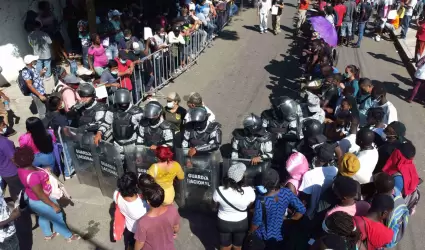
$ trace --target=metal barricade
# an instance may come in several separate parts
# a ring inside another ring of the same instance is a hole
[[[219,186],[220,178],[220,152],[218,151],[206,154],[201,154],[191,157],[187,156],[187,149],[185,149],[176,151],[176,155],[183,168],[185,174],[185,178],[181,185],[176,188],[176,202],[183,202],[179,204],[190,210],[198,210],[206,212],[210,212],[215,210],[215,205],[212,198],[215,189]]]
[[[156,93],[174,79],[191,67],[197,60],[203,51],[213,39],[213,34],[220,32],[229,22],[231,17],[230,15],[233,2],[227,2],[225,10],[217,10],[217,17],[211,17],[206,26],[202,25],[189,35],[184,37],[186,44],[173,44],[166,48],[161,49],[152,53],[141,59],[139,63],[135,67],[133,72],[132,79],[135,91],[135,99],[134,103],[140,102],[148,93]]]
[[[256,165],[252,165],[251,163],[251,159],[246,159],[239,158],[235,159],[223,159],[223,178],[227,176],[228,169],[234,164],[237,163],[242,163],[246,166],[246,170],[244,176],[244,185],[249,186],[257,186],[262,184],[258,182],[261,179],[258,179],[259,175],[263,172],[271,167],[271,163],[272,162],[268,161],[261,162]]]

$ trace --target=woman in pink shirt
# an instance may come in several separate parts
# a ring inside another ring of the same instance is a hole
[[[108,59],[104,48],[101,43],[100,38],[98,34],[95,33],[91,35],[92,42],[92,46],[89,48],[88,53],[90,69],[93,71],[95,71],[98,76],[101,76],[104,70],[108,64]]]
[[[27,119],[26,124],[27,133],[24,134],[19,137],[19,143],[20,147],[26,146],[33,150],[34,156],[34,160],[33,165],[38,167],[47,168],[53,168],[55,165],[55,158],[53,153],[54,147],[53,143],[57,142],[53,130],[48,130],[44,127],[43,123],[39,118],[35,117],[31,117]]]
[[[38,215],[38,223],[44,235],[44,240],[50,240],[59,234],[63,236],[69,242],[80,239],[80,236],[73,234],[68,228],[64,220],[61,209],[56,200],[48,197],[52,191],[52,187],[49,181],[49,174],[44,170],[35,167],[31,164],[34,160],[34,153],[30,147],[21,147],[16,150],[14,154],[14,161],[18,168],[18,175],[25,189],[25,199],[32,211]],[[54,224],[52,232],[50,223]]]

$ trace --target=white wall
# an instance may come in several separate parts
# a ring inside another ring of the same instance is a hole
[[[35,0],[0,0],[0,66],[2,70],[1,74],[6,81],[13,84],[16,80],[18,75],[18,71],[24,67],[23,58],[26,54],[31,54],[32,50],[28,43],[27,35],[28,35],[24,28],[23,24],[25,19],[25,15],[28,10],[32,10],[37,11],[37,5],[39,1]],[[65,0],[48,0],[51,2],[55,16],[60,20],[62,19],[62,10],[65,5]],[[66,34],[64,34],[64,38],[66,39]]]

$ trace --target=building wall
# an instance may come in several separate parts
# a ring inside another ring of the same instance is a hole
[[[27,37],[28,35],[24,28],[25,15],[28,10],[32,10],[37,11],[37,5],[39,1],[35,0],[0,0],[0,66],[2,70],[0,78],[0,86],[4,84],[4,81],[8,82],[12,84],[16,81],[18,75],[18,71],[24,67],[23,58],[26,54],[31,54],[33,49],[29,46]],[[62,21],[62,10],[65,5],[65,0],[49,0],[53,8],[53,12],[58,19]],[[62,33],[66,41],[67,39],[65,32]]]

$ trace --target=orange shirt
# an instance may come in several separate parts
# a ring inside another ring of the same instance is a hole
[[[396,29],[400,28],[399,27],[399,25],[400,19],[398,14],[395,19],[391,21],[391,23],[394,27]]]
[[[309,4],[310,3],[306,0],[301,0],[300,3],[299,9],[302,10],[308,10]]]

